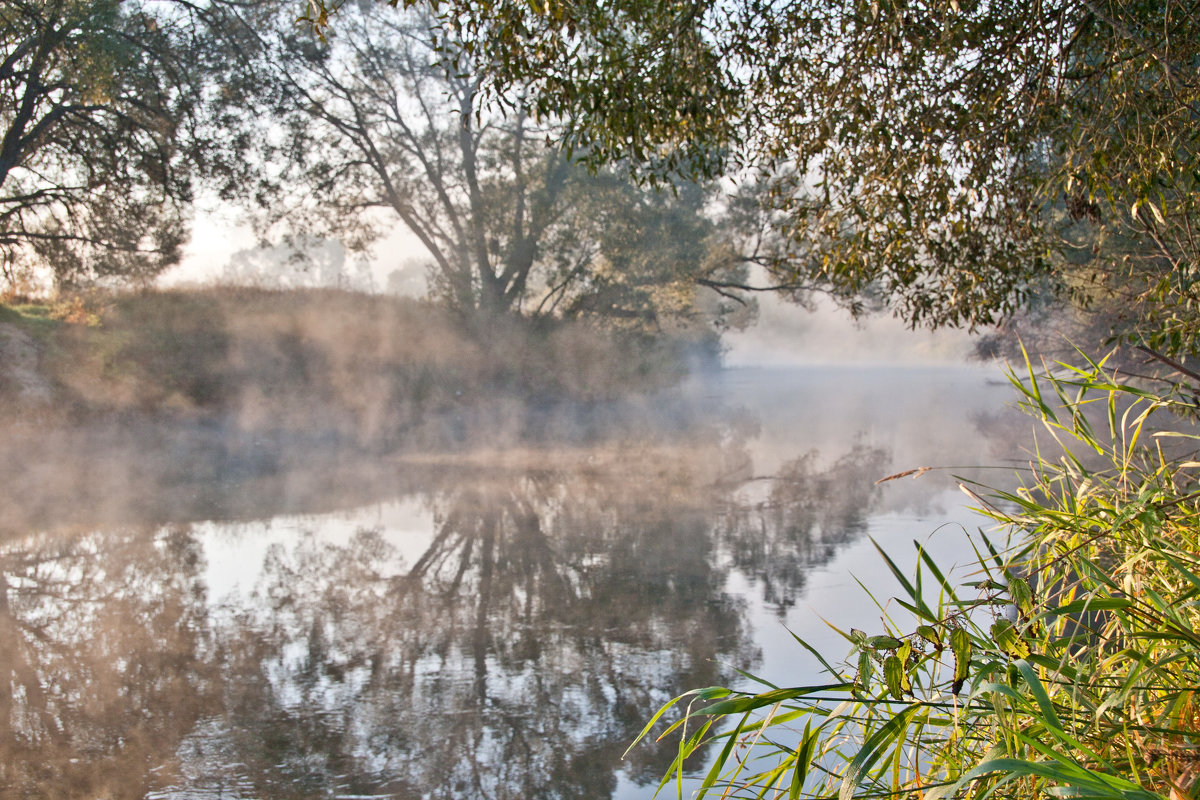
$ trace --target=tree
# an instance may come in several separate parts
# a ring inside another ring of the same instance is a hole
[[[432,292],[461,311],[486,317],[510,312],[562,316],[599,314],[655,322],[662,316],[695,310],[696,276],[706,267],[736,275],[737,265],[705,263],[706,246],[715,231],[703,213],[707,195],[696,186],[681,184],[662,192],[637,187],[613,170],[589,173],[566,148],[546,144],[562,122],[537,118],[518,85],[490,103],[481,94],[491,63],[474,57],[456,41],[454,30],[425,15],[368,5],[343,10],[338,29],[318,43],[276,15],[274,31],[262,22],[252,23],[273,89],[263,89],[275,138],[264,135],[263,161],[272,179],[256,188],[268,223],[307,235],[341,239],[352,247],[362,248],[397,221],[419,238],[433,262]]]
[[[210,67],[230,62],[213,56],[215,43],[206,26],[221,4],[203,10],[186,3],[128,0],[11,0],[0,8],[0,220],[0,270],[9,283],[47,272],[59,286],[111,279],[147,280],[178,259],[199,169],[218,177],[237,161],[218,155],[229,144],[201,115]]]
[[[819,287],[850,303],[864,292],[874,292],[914,326],[993,324],[1040,296],[1116,302],[1128,311],[1129,326],[1178,349],[1200,338],[1197,228],[1200,224],[1200,8],[1194,0],[1048,0],[1037,4],[948,0],[822,0],[789,4],[671,0],[553,3],[447,1],[431,4],[460,35],[468,51],[496,61],[491,92],[501,96],[511,84],[527,85],[537,112],[573,119],[565,140],[597,163],[634,157],[651,180],[673,171],[761,175],[768,184],[762,202],[778,233],[770,270],[782,284]]]

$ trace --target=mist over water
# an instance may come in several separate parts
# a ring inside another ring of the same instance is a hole
[[[646,397],[448,413],[456,436],[365,451],[313,430],[257,432],[212,422],[148,424],[109,420],[4,447],[27,456],[7,461],[0,550],[0,654],[15,689],[0,716],[0,797],[118,796],[123,797],[647,797],[673,755],[670,745],[621,753],[660,704],[690,687],[741,682],[741,668],[787,683],[813,675],[787,631],[829,641],[821,615],[869,629],[879,623],[850,574],[874,585],[886,580],[869,539],[908,553],[908,540],[932,535],[951,561],[963,552],[964,530],[982,523],[963,508],[955,478],[1006,480],[1021,454],[1007,451],[1020,419],[1004,410],[1010,392],[995,369],[966,366],[750,366],[700,375]],[[915,479],[877,480],[919,466],[936,468]]]
[[[962,365],[973,352],[972,337],[963,330],[912,330],[900,320],[886,313],[871,314],[857,320],[827,299],[818,296],[810,309],[800,306],[768,293],[756,299],[759,314],[756,323],[744,330],[730,333],[726,338],[728,349],[726,363],[731,367],[752,366],[852,365],[873,366]]]

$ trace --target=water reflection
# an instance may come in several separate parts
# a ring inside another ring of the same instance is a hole
[[[76,505],[54,520],[54,503],[32,498],[45,532],[7,540],[0,553],[0,665],[14,687],[0,711],[0,797],[611,797],[623,786],[653,784],[673,757],[671,749],[639,748],[624,762],[621,753],[657,706],[686,688],[737,681],[737,669],[755,669],[761,644],[747,609],[762,602],[782,615],[803,597],[807,576],[871,529],[874,510],[889,498],[873,481],[896,469],[896,441],[854,428],[755,415],[723,395],[679,413],[655,412],[672,424],[640,427],[635,438],[610,433],[515,445],[349,460],[336,450],[311,449],[305,462],[280,449],[233,478],[208,472],[213,446],[193,457],[201,477],[172,477],[162,496],[184,498],[173,510],[159,500],[103,509],[89,533],[77,533],[88,513]]]
[[[773,476],[767,499],[753,506],[734,508],[726,517],[722,539],[729,547],[733,565],[761,583],[764,601],[782,615],[795,604],[804,592],[809,572],[831,560],[842,546],[866,534],[870,514],[878,504],[880,492],[874,482],[885,475],[892,456],[887,449],[857,444],[827,467],[821,465],[818,452],[812,451],[783,465],[778,474]]]
[[[205,657],[201,639],[205,624],[204,589],[198,579],[199,555],[195,540],[185,530],[129,531],[73,537],[38,537],[4,549],[0,561],[0,666],[12,689],[0,694],[0,783],[5,797],[141,797],[148,765],[164,763],[201,718],[219,711],[215,665]]]
[[[262,751],[224,780],[248,781],[259,794],[286,786],[306,787],[304,793],[354,793],[343,776],[368,774],[375,791],[438,797],[610,797],[623,750],[654,707],[675,692],[732,678],[728,662],[751,663],[754,649],[741,623],[740,602],[723,591],[724,577],[709,557],[711,523],[702,511],[613,476],[583,475],[554,471],[479,479],[432,495],[435,534],[420,555],[407,564],[376,530],[361,529],[344,545],[319,542],[313,535],[270,550],[256,593],[264,601],[250,606],[219,633],[233,692],[221,739],[289,743],[295,749]],[[659,774],[672,756],[664,751],[640,751],[631,769],[645,780]]]

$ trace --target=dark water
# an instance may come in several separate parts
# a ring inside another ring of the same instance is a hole
[[[788,629],[840,653],[844,648],[822,620],[868,628],[879,616],[854,578],[886,595],[893,591],[870,538],[911,563],[911,539],[927,540],[943,562],[966,560],[965,531],[984,523],[964,508],[953,475],[1007,483],[1011,470],[980,472],[975,465],[1007,464],[1028,426],[1003,408],[1011,394],[994,372],[974,369],[829,370],[735,370],[641,404],[525,418],[522,435],[367,457],[326,446],[318,433],[293,441],[216,429],[78,432],[58,443],[67,450],[10,462],[0,519],[0,667],[13,688],[0,697],[0,797],[227,798],[573,798],[648,797],[673,755],[669,744],[624,750],[659,704],[690,687],[743,682],[739,668],[788,684],[816,676]],[[920,466],[952,468],[876,485],[878,478]]]

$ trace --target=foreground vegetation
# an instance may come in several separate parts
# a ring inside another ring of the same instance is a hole
[[[829,677],[818,684],[748,692],[716,687],[693,690],[662,708],[657,719],[681,702],[687,710],[669,729],[681,744],[670,775],[682,779],[688,757],[715,742],[720,749],[699,793],[720,789],[729,797],[1063,797],[1114,798],[1192,797],[1200,763],[1195,692],[1200,680],[1200,495],[1195,486],[1194,386],[1190,383],[1130,383],[1101,364],[1084,358],[1085,368],[1065,366],[1015,379],[1024,407],[1043,421],[1058,455],[1038,457],[1024,491],[976,496],[986,513],[1003,525],[1004,543],[980,534],[978,572],[960,586],[920,546],[911,572],[883,554],[903,590],[875,630],[843,632],[851,653],[845,662],[808,647]]]

